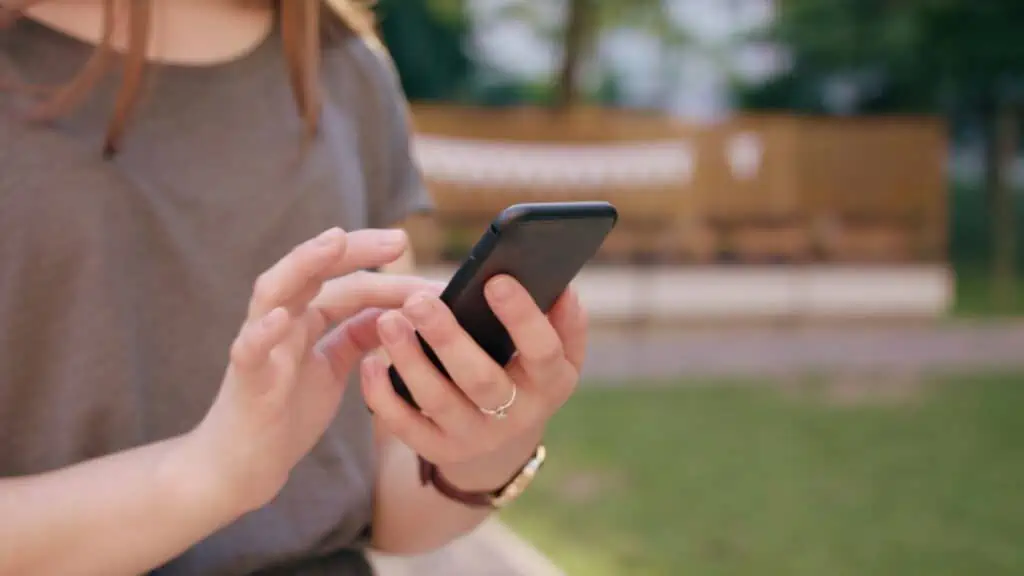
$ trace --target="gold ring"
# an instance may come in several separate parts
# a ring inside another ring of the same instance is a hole
[[[512,389],[510,398],[505,403],[498,407],[493,409],[479,408],[481,412],[489,416],[492,416],[499,420],[507,417],[509,408],[510,409],[515,402],[517,395],[517,387],[514,381],[512,383]]]

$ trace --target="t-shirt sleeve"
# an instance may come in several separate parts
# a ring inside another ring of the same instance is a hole
[[[434,204],[414,155],[411,138],[413,132],[408,103],[396,69],[389,55],[383,49],[354,38],[350,41],[349,54],[355,60],[357,75],[338,80],[347,84],[347,97],[355,96],[362,165],[367,188],[367,226],[377,228],[395,226],[412,215],[432,211]]]
[[[434,208],[433,199],[427,187],[422,173],[413,153],[412,135],[410,114],[404,95],[396,81],[396,88],[391,93],[388,101],[392,108],[388,123],[390,127],[387,145],[391,169],[387,177],[387,184],[376,192],[376,202],[371,201],[371,206],[376,207],[371,212],[371,225],[378,227],[392,226],[415,214],[431,212]]]

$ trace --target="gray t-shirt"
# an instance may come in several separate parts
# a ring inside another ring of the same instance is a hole
[[[325,102],[319,138],[302,154],[300,125],[277,34],[240,61],[211,67],[154,66],[120,154],[108,162],[101,158],[102,141],[118,80],[115,72],[73,116],[50,127],[31,126],[20,118],[18,96],[0,92],[0,477],[38,473],[185,432],[200,422],[221,382],[230,344],[242,322],[254,279],[295,245],[334,225],[352,229],[388,226],[431,204],[410,155],[403,95],[389,60],[352,35],[326,48],[322,64]],[[299,464],[278,499],[202,542],[159,570],[158,574],[365,574],[369,570],[360,551],[370,525],[374,468],[371,423],[357,384],[349,386],[341,412],[312,453]],[[30,82],[51,86],[69,79],[93,49],[32,22],[22,21],[0,34],[0,79],[15,74]]]

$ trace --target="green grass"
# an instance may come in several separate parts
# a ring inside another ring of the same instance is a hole
[[[969,264],[960,264],[954,269],[957,276],[955,300],[952,312],[953,317],[982,317],[989,318],[999,316],[1024,316],[1024,275],[1019,276],[1012,292],[1011,301],[1007,303],[998,303],[993,296],[993,282],[991,278],[991,273],[980,266]]]
[[[582,390],[552,424],[549,437],[550,460],[534,487],[502,518],[572,575],[726,575],[787,576],[1024,574],[1024,375],[929,382],[899,401],[838,403],[766,386],[689,386]]]

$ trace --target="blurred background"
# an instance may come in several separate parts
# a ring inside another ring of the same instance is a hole
[[[378,0],[382,32],[412,103],[416,154],[439,208],[412,228],[417,255],[426,272],[446,279],[499,209],[518,201],[604,199],[620,208],[620,226],[575,284],[593,317],[594,334],[583,388],[551,425],[549,462],[537,485],[501,517],[502,524],[568,574],[830,574],[1024,574],[1024,294],[1023,159],[1019,136],[1024,125],[1024,2],[1014,0]],[[495,560],[483,574],[502,574]]]

